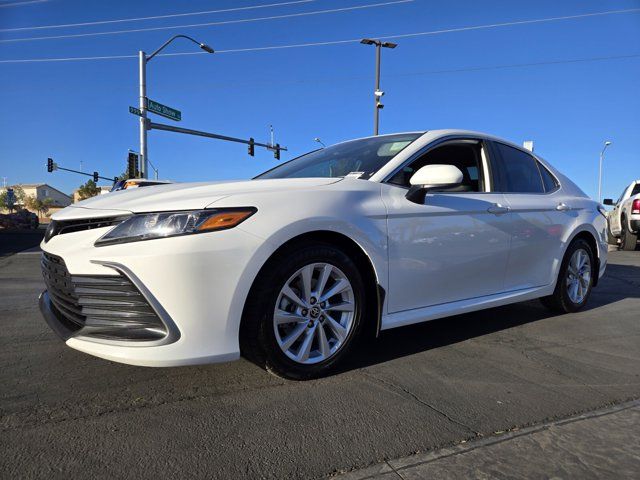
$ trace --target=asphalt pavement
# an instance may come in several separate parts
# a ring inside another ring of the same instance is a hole
[[[506,432],[640,399],[640,252],[612,252],[606,277],[594,291],[587,309],[572,315],[553,316],[535,301],[497,308],[384,332],[380,339],[366,343],[338,374],[310,382],[290,382],[273,376],[245,361],[207,366],[160,369],[126,366],[95,358],[67,348],[43,322],[37,308],[37,296],[43,288],[37,253],[17,253],[0,260],[0,478],[183,478],[320,478],[493,436],[497,432]],[[611,426],[624,430],[624,421]]]

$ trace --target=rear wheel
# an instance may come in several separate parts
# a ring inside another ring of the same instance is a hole
[[[272,259],[260,275],[251,291],[243,317],[242,340],[242,352],[246,357],[282,377],[299,380],[314,378],[328,374],[352,348],[360,333],[365,291],[362,278],[354,262],[341,249],[325,244],[307,244]]]
[[[567,313],[574,312],[582,308],[586,304],[592,289],[594,276],[599,273],[594,271],[595,263],[595,255],[590,245],[584,239],[577,239],[572,242],[568,248],[562,263],[555,289],[552,295],[541,299],[542,303],[551,310],[560,313]]]
[[[627,220],[623,217],[621,220],[621,229],[622,227],[621,236],[621,244],[620,249],[627,251],[632,251],[636,249],[637,243],[637,235],[629,231],[627,227]]]

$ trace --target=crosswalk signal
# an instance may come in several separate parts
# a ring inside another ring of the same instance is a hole
[[[138,165],[138,155],[134,152],[128,152],[128,166],[127,170],[128,178],[138,178],[139,174]]]
[[[47,170],[50,174],[54,169],[54,163],[52,158],[48,158],[47,163]]]
[[[99,178],[99,173],[95,171],[93,173],[93,180],[96,184],[98,182]]]
[[[280,147],[279,143],[275,145],[274,150],[274,157],[276,160],[280,160]]]
[[[254,156],[255,154],[255,143],[254,138],[250,138],[249,140],[248,147],[248,153],[250,156]]]

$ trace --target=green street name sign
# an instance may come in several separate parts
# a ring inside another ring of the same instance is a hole
[[[176,121],[181,121],[181,113],[180,111],[164,105],[154,101],[150,99],[147,99],[147,110],[154,113]]]
[[[135,115],[142,116],[142,111],[135,107],[129,106],[129,111],[130,113]]]

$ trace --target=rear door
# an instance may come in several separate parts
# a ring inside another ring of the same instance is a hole
[[[496,190],[502,192],[510,209],[509,221],[511,234],[511,248],[505,276],[505,290],[510,291],[547,285],[553,281],[554,266],[562,260],[563,244],[562,240],[576,217],[577,212],[562,194],[558,180],[536,159],[529,152],[495,141],[490,143],[495,164],[494,173]]]

